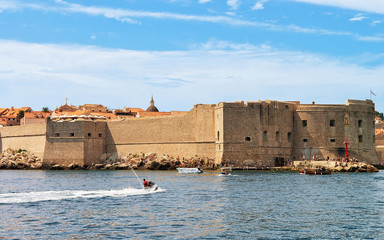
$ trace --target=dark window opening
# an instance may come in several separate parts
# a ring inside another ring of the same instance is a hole
[[[307,120],[302,120],[302,123],[303,127],[307,127]]]
[[[305,143],[308,142],[308,139],[303,139],[304,144]]]
[[[99,133],[98,136],[101,137],[102,137],[102,133]]]
[[[74,133],[70,133],[70,137],[73,137],[74,135]]]
[[[88,137],[92,137],[92,133],[88,133]]]
[[[289,142],[293,141],[292,140],[292,133],[290,132],[289,131],[287,135],[288,141]]]
[[[330,120],[330,126],[333,127],[335,126],[335,120]]]
[[[245,137],[245,141],[251,141],[251,137]]]
[[[335,142],[337,141],[333,138],[329,140],[331,141],[329,142]]]
[[[363,142],[363,137],[364,136],[360,135],[359,134],[358,139],[360,143]]]
[[[289,109],[289,106],[287,105],[285,105],[285,109]]]
[[[358,127],[361,128],[362,126],[362,120],[358,120]]]
[[[276,141],[279,142],[280,142],[280,133],[278,130],[276,133]]]
[[[54,133],[55,138],[56,137],[59,137],[60,135],[60,133]]]
[[[220,132],[218,130],[217,135],[217,141],[220,141]]]
[[[268,135],[267,131],[264,131],[263,134],[263,140],[266,141],[268,140]]]

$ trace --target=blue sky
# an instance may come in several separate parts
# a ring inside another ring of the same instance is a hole
[[[66,96],[71,104],[100,103],[111,108],[134,107],[147,108],[152,94],[160,111],[189,110],[197,103],[217,103],[223,101],[255,101],[268,99],[272,100],[343,104],[346,99],[367,99],[371,89],[378,96],[373,96],[377,110],[384,112],[383,82],[384,70],[384,5],[381,0],[194,0],[78,0],[1,0],[0,5],[0,61],[1,107],[31,106],[35,111],[47,106],[53,109],[65,103]]]

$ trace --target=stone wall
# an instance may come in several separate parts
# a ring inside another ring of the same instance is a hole
[[[301,104],[297,102],[281,102],[268,101],[221,103],[217,104],[195,105],[193,109],[184,115],[172,115],[159,117],[131,118],[119,121],[74,121],[54,122],[50,120],[43,124],[7,127],[0,128],[0,150],[3,151],[8,148],[28,150],[43,158],[45,165],[57,164],[64,165],[75,163],[81,166],[102,163],[106,154],[121,157],[137,153],[155,153],[160,156],[167,155],[176,158],[204,157],[214,159],[217,164],[226,163],[238,165],[277,166],[282,165],[287,160],[302,159],[303,155],[307,160],[314,155],[321,158],[337,158],[345,155],[344,139],[349,138],[349,156],[374,164],[379,163],[374,147],[374,124],[373,119],[374,105],[372,101],[347,100],[346,105],[321,105]]]
[[[291,155],[293,127],[293,112],[296,107],[295,103],[271,101],[259,102],[220,103],[217,105],[216,112],[217,123],[216,126],[216,135],[220,135],[220,139],[216,142],[217,146],[216,149],[220,151],[221,159],[215,159],[219,162],[228,163],[234,163],[237,165],[244,165],[273,166],[282,164],[283,159],[289,159]]]
[[[214,105],[195,105],[193,109],[185,115],[179,116],[170,116],[146,118],[134,118],[123,121],[107,122],[107,153],[118,153],[121,155],[128,155],[129,153],[152,152],[161,155],[166,155],[190,158],[196,155],[203,156],[211,158],[215,158],[214,121]]]
[[[295,132],[293,156],[297,159],[309,159],[316,155],[317,157],[324,158],[336,159],[345,155],[345,146],[344,142],[347,138],[349,142],[349,156],[374,164],[378,164],[378,159],[374,149],[374,106],[373,102],[369,100],[363,101],[351,100],[347,100],[345,105],[299,105],[297,110],[294,115],[295,123]]]
[[[106,123],[104,122],[81,121],[69,122],[58,122],[48,121],[47,126],[47,135],[44,159],[44,165],[55,165],[53,164],[67,165],[75,163],[81,166],[88,165],[101,162],[101,155],[106,151],[106,144],[105,140],[106,134]]]
[[[23,149],[32,152],[37,156],[41,158],[44,156],[46,137],[46,123],[40,124],[35,124],[23,126],[16,126],[4,127],[0,128],[0,153],[4,151],[9,148],[17,150],[18,149]]]

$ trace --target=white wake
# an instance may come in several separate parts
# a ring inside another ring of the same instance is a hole
[[[29,202],[50,201],[54,201],[67,199],[86,198],[91,198],[114,197],[122,197],[138,195],[151,194],[160,192],[164,192],[165,190],[160,188],[155,191],[148,191],[144,189],[126,188],[127,189],[113,190],[95,190],[91,191],[77,190],[49,191],[35,192],[13,193],[8,193],[0,194],[0,204],[24,203]]]

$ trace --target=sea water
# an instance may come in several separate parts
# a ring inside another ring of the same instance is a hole
[[[139,176],[156,182],[160,189],[155,192],[145,191],[131,171],[0,171],[0,239],[177,239],[368,239],[384,239],[384,172],[374,173],[353,173],[310,176],[293,173],[249,172],[234,173],[230,176],[220,176],[216,173],[190,174],[180,174],[175,171],[136,171]]]

